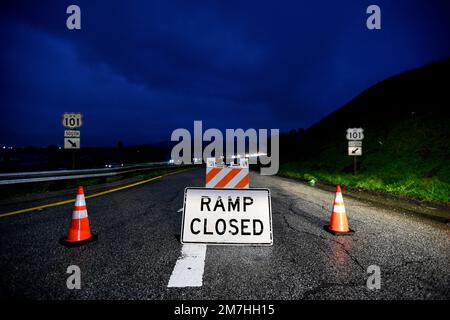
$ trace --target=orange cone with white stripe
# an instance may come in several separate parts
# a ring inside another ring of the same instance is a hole
[[[77,192],[75,204],[72,215],[72,220],[71,220],[67,237],[63,238],[60,242],[64,245],[71,247],[80,245],[89,242],[96,240],[97,236],[91,233],[84,193],[84,190],[82,186],[79,186]]]
[[[340,186],[341,185],[337,185],[336,190],[336,194],[335,199],[333,205],[333,209],[330,224],[324,227],[327,231],[335,235],[346,235],[354,233],[354,231],[350,229],[348,224],[345,207]]]

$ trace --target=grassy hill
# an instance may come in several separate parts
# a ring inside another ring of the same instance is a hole
[[[370,88],[340,109],[334,112],[307,130],[293,131],[281,138],[281,150],[294,150],[282,153],[282,164],[279,173],[281,175],[306,179],[314,178],[319,181],[398,194],[418,199],[450,203],[450,168],[449,164],[450,118],[450,59],[401,74],[381,82]],[[347,153],[346,128],[359,127],[364,128],[363,156],[358,157],[358,174],[353,176],[353,160]]]

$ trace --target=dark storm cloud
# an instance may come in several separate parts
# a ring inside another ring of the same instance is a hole
[[[391,75],[449,56],[447,4],[443,1],[377,1],[382,9],[382,30],[373,32],[365,29],[366,9],[370,3],[365,1],[165,1],[124,1],[120,2],[92,1],[12,2],[1,10],[0,34],[8,49],[0,53],[2,100],[1,143],[32,144],[60,143],[61,129],[59,118],[64,111],[83,111],[87,123],[83,130],[83,139],[90,145],[109,145],[123,138],[128,144],[168,139],[172,130],[178,127],[191,127],[193,120],[203,120],[206,127],[233,128],[237,127],[276,128],[287,129],[308,126],[342,105],[366,88]],[[66,6],[77,3],[82,9],[82,31],[70,31],[65,28]]]

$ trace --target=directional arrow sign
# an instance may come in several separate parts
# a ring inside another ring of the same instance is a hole
[[[348,150],[348,155],[351,156],[361,156],[362,154],[362,147],[349,147]]]
[[[79,149],[80,147],[80,138],[65,138],[64,141],[64,149]]]

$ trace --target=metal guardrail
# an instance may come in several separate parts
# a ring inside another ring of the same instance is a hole
[[[155,169],[166,168],[172,165],[167,162],[155,162],[151,163],[147,163],[128,165],[123,167],[111,168],[85,169],[77,170],[64,170],[50,171],[30,172],[10,173],[0,174],[0,185],[8,185],[24,183],[41,182],[46,182],[64,180],[79,179],[101,177],[113,176],[128,173],[148,170],[151,169]]]

